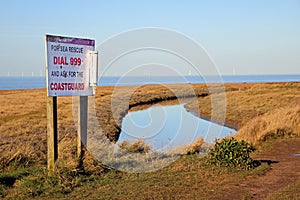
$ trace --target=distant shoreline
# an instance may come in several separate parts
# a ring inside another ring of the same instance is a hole
[[[119,77],[111,76],[99,77],[98,82],[98,86],[134,86],[141,85],[164,84],[197,84],[216,83],[221,84],[248,83],[270,83],[293,82],[300,82],[300,75],[224,75],[221,77],[208,77],[204,78],[199,76],[169,76],[137,77],[133,76],[129,77]],[[46,77],[7,77],[0,76],[0,90],[20,90],[29,89],[46,88]]]

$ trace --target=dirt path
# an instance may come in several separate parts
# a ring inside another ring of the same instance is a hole
[[[286,186],[295,182],[300,179],[300,156],[296,156],[292,154],[300,154],[300,138],[295,138],[297,139],[284,140],[274,144],[268,147],[268,151],[265,151],[261,154],[253,158],[260,161],[270,163],[272,169],[263,176],[254,178],[250,178],[246,180],[243,187],[248,188],[252,195],[252,199],[264,199],[270,194]]]

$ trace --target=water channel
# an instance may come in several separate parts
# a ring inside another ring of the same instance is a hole
[[[197,117],[185,109],[184,105],[162,106],[156,105],[158,106],[153,106],[145,110],[130,112],[123,118],[122,125],[122,129],[118,143],[124,140],[129,141],[133,141],[137,139],[143,139],[146,143],[150,144],[153,150],[160,151],[168,151],[183,145],[191,145],[198,137],[202,137],[206,143],[212,143],[217,139],[230,135],[235,134],[235,130]]]

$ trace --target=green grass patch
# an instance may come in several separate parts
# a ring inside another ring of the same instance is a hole
[[[0,197],[4,198],[13,199],[30,199],[36,197],[56,197],[63,196],[71,192],[78,187],[82,187],[90,182],[94,182],[96,176],[91,175],[74,171],[71,171],[67,169],[61,169],[57,171],[54,175],[48,176],[47,170],[43,167],[19,167],[21,166],[15,168],[11,166],[4,171],[0,173]]]
[[[181,157],[169,166],[153,172],[145,173],[126,173],[110,169],[99,175],[88,174],[83,171],[72,171],[68,169],[58,169],[54,175],[48,177],[47,170],[43,167],[34,167],[20,168],[14,167],[6,168],[0,175],[2,181],[0,185],[0,194],[2,198],[13,199],[27,199],[36,198],[40,199],[57,198],[82,199],[83,195],[91,199],[132,199],[133,197],[137,199],[167,199],[179,198],[184,199],[193,198],[197,196],[201,199],[203,198],[214,199],[222,198],[224,194],[230,195],[227,190],[228,187],[239,184],[245,176],[253,176],[257,174],[254,170],[237,170],[233,171],[228,168],[214,166],[207,164],[204,158],[200,158],[196,153],[195,155],[186,155]]]

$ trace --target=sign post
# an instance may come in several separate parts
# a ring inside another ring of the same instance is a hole
[[[57,96],[79,96],[78,125],[78,138],[77,153],[80,160],[79,162],[82,164],[83,151],[83,147],[86,146],[87,136],[87,128],[88,96],[94,95],[94,91],[92,86],[95,86],[95,80],[97,80],[97,62],[94,60],[99,58],[90,55],[95,55],[94,51],[95,47],[95,41],[90,39],[85,39],[50,35],[46,35],[46,59],[47,67],[46,65],[47,101],[47,116],[48,122],[47,124],[48,166],[49,173],[50,172],[55,170],[55,164],[58,158],[58,142],[57,138],[58,134],[57,127]]]
[[[58,157],[58,147],[57,142],[58,144],[57,135],[57,97],[54,97],[50,96],[48,97],[47,98],[47,150],[48,148],[47,153],[48,161],[47,159],[48,170],[50,171],[54,171],[55,169],[55,163]]]
[[[88,106],[88,97],[86,96],[80,96],[79,103],[78,128],[77,147],[77,155],[79,159],[79,166],[77,167],[82,167],[82,162],[84,154],[84,146],[88,145],[87,144],[87,122],[88,112],[87,114]]]

